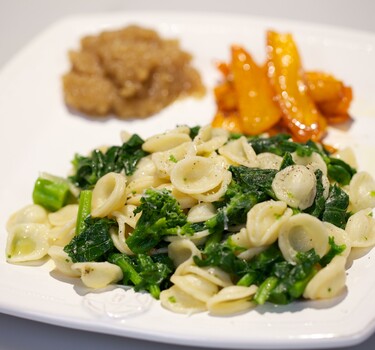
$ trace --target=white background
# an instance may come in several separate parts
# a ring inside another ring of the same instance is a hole
[[[144,10],[149,11],[160,10],[197,11],[211,13],[215,12],[224,13],[237,13],[268,17],[274,17],[326,24],[367,31],[375,32],[375,1],[369,0],[275,0],[232,0],[228,1],[212,0],[110,0],[0,0],[0,69],[31,39],[55,21],[71,14],[95,12]],[[161,344],[73,330],[48,325],[0,314],[0,350],[62,350],[72,349],[87,350],[105,349],[112,350],[201,350],[193,347]],[[375,349],[375,335],[363,343],[346,349],[351,350]]]

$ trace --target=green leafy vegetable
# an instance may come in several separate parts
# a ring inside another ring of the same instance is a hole
[[[352,177],[356,172],[356,170],[342,160],[337,158],[329,157],[328,160],[328,174],[329,178],[335,181],[339,184],[343,186],[347,185],[349,184]]]
[[[165,189],[161,190],[147,189],[141,199],[141,203],[134,212],[133,214],[142,213],[132,234],[127,238],[126,243],[133,252],[138,254],[147,252],[158,244],[162,240],[164,236],[180,234],[181,235],[194,233],[194,226],[187,222],[187,218],[176,199],[171,194],[171,192]]]
[[[131,175],[135,170],[138,163],[141,158],[145,157],[148,153],[142,150],[142,146],[144,142],[138,135],[134,134],[130,139],[121,146],[111,146],[104,154],[102,151],[97,149],[93,151],[89,157],[85,157],[77,154],[72,162],[76,173],[69,178],[78,187],[84,189],[91,189],[101,177],[110,172],[115,172],[119,173],[124,171],[126,175]]]
[[[347,221],[348,217],[347,209],[349,204],[349,197],[338,185],[334,185],[330,187],[330,192],[325,204],[325,208],[322,216],[322,220],[333,224],[339,227],[344,229]]]
[[[168,281],[174,269],[172,261],[164,254],[158,254],[153,256],[149,256],[145,254],[139,254],[135,256],[127,256],[126,254],[114,253],[109,256],[108,261],[119,266],[123,273],[123,285],[134,285],[135,291],[143,290],[147,290],[155,299],[159,299],[161,289],[162,290],[169,286]]]
[[[110,236],[110,227],[116,224],[114,220],[103,218],[92,218],[90,215],[85,221],[85,229],[78,235],[74,236],[70,243],[64,247],[64,251],[69,255],[73,262],[83,262],[100,261],[104,259],[107,253],[114,249],[113,241]]]
[[[318,218],[321,218],[321,216],[325,208],[325,204],[326,200],[324,197],[324,187],[322,177],[323,179],[323,174],[321,170],[317,169],[315,173],[316,179],[316,193],[314,201],[311,207],[310,207],[303,211]]]
[[[278,170],[282,170],[289,166],[294,165],[295,163],[292,157],[291,153],[287,152],[286,152],[283,157],[282,164],[281,162],[280,169]]]

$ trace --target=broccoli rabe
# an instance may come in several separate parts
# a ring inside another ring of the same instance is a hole
[[[159,299],[160,291],[168,287],[169,285],[169,278],[174,269],[173,263],[169,257],[165,254],[158,254],[151,256],[144,254],[140,254],[133,256],[129,256],[125,254],[115,253],[108,256],[108,261],[119,266],[123,273],[123,285],[134,285],[134,289],[137,291],[144,290],[148,291],[155,299]]]
[[[230,226],[240,225],[246,223],[246,217],[248,212],[255,204],[275,197],[272,188],[272,181],[277,171],[270,169],[249,168],[244,166],[230,166],[229,170],[232,174],[232,180],[224,196],[222,201],[214,203],[218,209],[217,214],[213,217],[205,222],[205,227],[210,230],[211,235],[208,239],[206,245],[220,241],[225,230]]]
[[[56,211],[60,209],[68,203],[70,196],[70,192],[69,185],[67,181],[60,181],[48,179],[39,176],[35,183],[32,196],[34,203],[42,206],[50,211]]]
[[[249,286],[254,284],[259,287],[254,299],[255,303],[262,304],[267,301],[278,304],[286,304],[301,297],[307,284],[317,272],[345,249],[345,245],[336,245],[332,237],[329,242],[331,248],[327,254],[321,258],[317,255],[313,249],[306,252],[301,252],[297,254],[297,263],[293,264],[285,261],[280,250],[275,243],[249,261],[242,259],[237,256],[238,248],[231,243],[230,239],[221,243],[214,243],[205,248],[201,258],[194,257],[195,264],[199,266],[216,266],[229,273],[235,283],[242,286]]]
[[[137,134],[133,134],[130,139],[121,146],[111,146],[105,153],[98,149],[94,150],[88,158],[77,154],[72,162],[73,164],[75,173],[69,179],[78,187],[82,189],[91,189],[101,177],[110,172],[115,172],[119,173],[124,171],[127,176],[133,174],[140,159],[146,156],[148,153],[142,150],[142,146],[144,142]]]
[[[64,251],[69,255],[73,262],[82,262],[101,261],[105,260],[106,254],[114,249],[114,245],[110,235],[110,228],[117,224],[114,220],[106,218],[93,218],[89,215],[84,222],[84,229],[77,235],[73,237],[69,244],[64,247]]]
[[[195,226],[187,222],[187,218],[176,199],[172,196],[171,192],[165,189],[161,190],[147,189],[141,199],[141,202],[134,212],[134,214],[141,213],[141,215],[132,234],[127,238],[126,242],[130,249],[136,254],[149,252],[153,248],[166,236],[171,235],[187,235],[195,233]]]
[[[296,152],[296,154],[302,157],[309,156],[314,152],[320,154],[327,165],[328,173],[328,177],[333,181],[343,186],[349,184],[352,177],[356,172],[356,170],[348,164],[342,160],[331,156],[327,150],[311,140],[305,143],[298,143],[290,140],[290,135],[286,134],[278,134],[271,137],[261,137],[257,136],[249,138],[249,142],[257,154],[265,152],[269,152],[283,157],[288,153]],[[287,161],[284,157],[284,164]]]

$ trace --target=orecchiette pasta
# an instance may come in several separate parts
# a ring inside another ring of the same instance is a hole
[[[104,217],[116,210],[124,206],[126,199],[126,179],[124,175],[111,172],[107,174],[100,178],[95,187],[92,194],[92,217]]]
[[[230,141],[218,150],[221,155],[228,159],[230,163],[237,165],[243,165],[249,167],[258,167],[259,163],[255,152],[244,136],[238,139]]]
[[[176,147],[186,142],[191,141],[190,135],[182,132],[168,132],[156,135],[151,137],[146,140],[142,147],[146,151],[150,153],[167,151],[168,150]]]
[[[345,266],[346,262],[346,258],[343,256],[335,256],[331,262],[317,273],[310,281],[307,285],[305,290],[303,296],[308,299],[326,299],[331,298],[336,296],[343,290],[345,286],[346,276]]]
[[[353,211],[356,212],[362,209],[371,208],[375,207],[375,182],[373,178],[369,173],[365,172],[357,172],[352,178],[349,185],[350,201]]]
[[[257,159],[259,168],[264,169],[272,169],[279,170],[282,163],[283,158],[275,154],[267,152],[265,152],[257,155]]]
[[[247,232],[250,244],[255,247],[270,245],[276,241],[278,237],[280,229],[286,220],[292,216],[292,210],[288,208],[285,202],[272,200],[256,204],[247,214],[247,222],[246,224]]]
[[[272,184],[272,188],[276,196],[279,200],[283,201],[293,208],[297,208],[304,210],[312,205],[316,194],[316,178],[313,172],[303,165],[291,165],[277,173]]]
[[[348,151],[338,152],[332,156],[316,143],[297,144],[284,135],[247,137],[234,135],[225,130],[208,126],[200,127],[181,126],[146,139],[127,133],[122,133],[123,147],[102,147],[87,157],[77,156],[73,162],[74,170],[67,179],[46,175],[45,179],[68,187],[68,193],[52,213],[51,206],[32,204],[12,214],[7,223],[6,260],[11,263],[45,261],[46,256],[54,262],[56,272],[82,281],[84,287],[98,289],[116,283],[128,284],[138,290],[149,291],[167,310],[187,314],[204,311],[212,315],[228,315],[247,311],[264,302],[283,303],[299,298],[318,299],[335,297],[345,289],[347,260],[353,248],[367,248],[375,245],[375,220],[372,215],[375,204],[375,182],[369,173],[354,171],[333,157],[337,157],[355,166],[353,154]]]
[[[327,175],[327,166],[321,155],[317,154],[319,153],[314,152],[309,156],[299,156],[296,152],[292,152],[292,157],[294,162],[299,165],[303,165],[310,169],[314,172],[319,169],[320,170],[321,170],[324,175]]]
[[[72,261],[68,254],[63,250],[63,247],[59,246],[51,246],[48,250],[48,255],[50,256],[53,261],[55,265],[55,269],[56,269],[62,273],[67,276],[74,277],[79,277],[81,276],[81,272],[77,270],[72,269],[73,262]]]
[[[225,315],[237,313],[245,311],[255,306],[255,303],[251,300],[258,288],[254,285],[249,287],[239,286],[229,286],[222,289],[216,294],[208,300],[207,304],[207,308],[210,313],[217,315]]]
[[[168,179],[173,168],[177,162],[189,156],[195,156],[196,151],[192,142],[186,142],[177,146],[166,151],[160,152],[156,152],[152,154],[152,160],[158,172],[158,176],[162,178],[166,178]]]
[[[306,252],[313,248],[314,248],[316,253],[321,257],[326,254],[329,248],[328,239],[328,233],[323,223],[315,217],[307,214],[296,214],[288,219],[283,225],[279,234],[278,244],[283,255],[286,260],[293,263],[297,261],[297,256],[298,252]]]
[[[189,222],[197,223],[198,222],[203,222],[211,218],[215,215],[217,211],[212,203],[208,203],[204,202],[202,203],[196,204],[195,206],[191,207],[187,215],[187,218]]]
[[[103,288],[120,280],[124,277],[121,269],[119,266],[112,264],[108,262],[81,262],[79,263],[75,263],[71,265],[72,269],[80,272],[81,279],[85,286],[96,289]]]
[[[198,194],[208,192],[221,184],[227,171],[214,160],[199,156],[194,156],[182,160],[176,164],[171,173],[171,182],[176,188],[178,190],[184,193],[191,194]]]
[[[32,261],[38,260],[46,256],[49,247],[48,236],[48,226],[43,224],[35,223],[24,223],[18,224],[12,226],[8,233],[6,249],[6,256],[8,262],[16,263]]]
[[[223,129],[215,128],[210,127],[212,126],[205,126],[200,129],[198,134],[193,141],[195,145],[197,155],[201,155],[208,154],[212,152],[217,150],[226,143],[229,137],[229,132]]]
[[[48,211],[39,205],[31,204],[19,210],[12,215],[9,219],[7,223],[7,230],[10,230],[14,226],[18,224],[36,223],[48,225]]]
[[[354,214],[350,217],[345,228],[346,233],[347,233],[352,246],[353,247],[370,247],[375,245],[375,221],[372,215],[373,213],[372,208],[361,210]]]

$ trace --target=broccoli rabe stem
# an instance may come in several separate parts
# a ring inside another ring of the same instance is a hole
[[[246,274],[242,277],[240,279],[237,283],[238,286],[249,286],[255,282],[257,276],[255,272],[253,273],[248,273]]]
[[[56,211],[62,208],[66,203],[68,199],[69,195],[69,187],[67,183],[63,182],[55,182],[51,180],[39,177],[35,183],[33,192],[32,196],[34,204],[40,205],[50,211]]]
[[[92,192],[91,190],[85,190],[80,192],[79,205],[77,218],[76,229],[75,233],[78,235],[84,230],[85,226],[85,220],[91,212],[91,208]]]
[[[135,285],[136,285],[142,282],[142,279],[132,265],[132,263],[130,259],[124,254],[116,253],[109,255],[108,261],[111,263],[118,265],[121,269],[123,273],[123,279],[125,286],[130,281]]]
[[[137,286],[140,290],[144,281],[142,277],[136,270],[133,266],[131,259],[125,254],[115,253],[109,256],[108,261],[119,266],[123,273],[123,284],[128,286],[130,281],[134,286],[137,291]],[[156,284],[148,284],[145,288],[155,299],[159,299],[160,295],[160,287]],[[142,259],[142,254],[138,256],[141,265],[143,264]]]
[[[279,281],[277,277],[272,276],[270,277],[269,277],[265,280],[262,283],[259,287],[254,297],[254,301],[258,304],[261,305],[265,303],[269,297],[271,292],[275,288]]]

